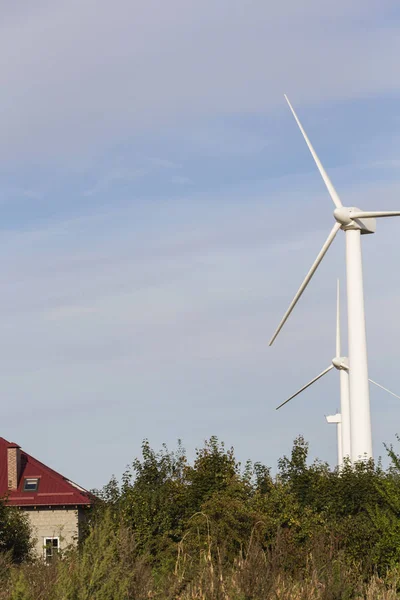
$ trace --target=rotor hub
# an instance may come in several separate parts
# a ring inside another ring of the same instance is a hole
[[[332,359],[332,363],[335,368],[339,370],[347,370],[349,369],[349,365],[348,358],[346,357],[336,357]]]
[[[374,233],[376,229],[376,218],[353,218],[352,214],[362,211],[356,207],[342,207],[344,206],[335,209],[333,214],[335,219],[341,226],[344,231],[349,230],[360,230],[361,234],[365,234]]]

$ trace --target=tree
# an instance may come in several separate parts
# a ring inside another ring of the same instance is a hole
[[[148,440],[144,440],[142,447],[142,460],[136,459],[124,475],[119,502],[119,508],[122,521],[134,531],[136,543],[139,550],[153,557],[160,556],[162,550],[181,539],[183,524],[186,515],[185,510],[185,488],[184,475],[186,464],[185,452],[179,443],[177,452],[170,452],[165,445],[159,453],[155,452],[150,446]]]
[[[33,543],[31,537],[31,528],[27,516],[16,507],[8,506],[4,500],[0,500],[0,553],[8,553],[14,563],[20,563],[29,557],[33,547]]]

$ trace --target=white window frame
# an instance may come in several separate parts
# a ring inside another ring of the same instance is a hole
[[[46,536],[43,538],[44,542],[43,545],[44,559],[47,563],[47,558],[52,559],[54,555],[53,552],[54,547],[51,543],[52,553],[50,557],[48,557],[46,553],[47,547],[47,541],[51,541],[52,542],[57,539],[57,553],[61,552],[60,551],[60,537],[58,536]]]

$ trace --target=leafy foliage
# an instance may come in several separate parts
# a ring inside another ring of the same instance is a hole
[[[13,562],[18,563],[29,557],[32,549],[31,530],[28,520],[25,514],[18,509],[14,507],[7,506],[4,500],[0,500],[0,553],[5,553],[9,554]]]

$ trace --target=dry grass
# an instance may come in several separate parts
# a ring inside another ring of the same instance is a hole
[[[334,553],[323,540],[315,545],[313,552],[303,555],[295,568],[289,569],[285,565],[285,538],[280,538],[271,550],[265,551],[257,540],[256,536],[252,536],[247,547],[240,552],[232,564],[225,560],[223,548],[214,547],[212,537],[208,536],[206,546],[196,554],[190,554],[190,545],[187,538],[177,545],[177,558],[174,567],[162,575],[154,573],[143,558],[135,558],[131,535],[122,535],[118,539],[121,556],[117,559],[123,563],[123,571],[128,574],[127,585],[123,588],[109,584],[115,580],[112,572],[107,572],[102,583],[95,589],[89,588],[94,562],[103,560],[101,556],[86,561],[75,552],[47,566],[40,561],[12,567],[6,557],[0,555],[0,600],[391,600],[400,599],[400,572],[394,571],[388,575],[385,582],[375,575],[366,582],[358,565],[348,563],[340,552]]]

